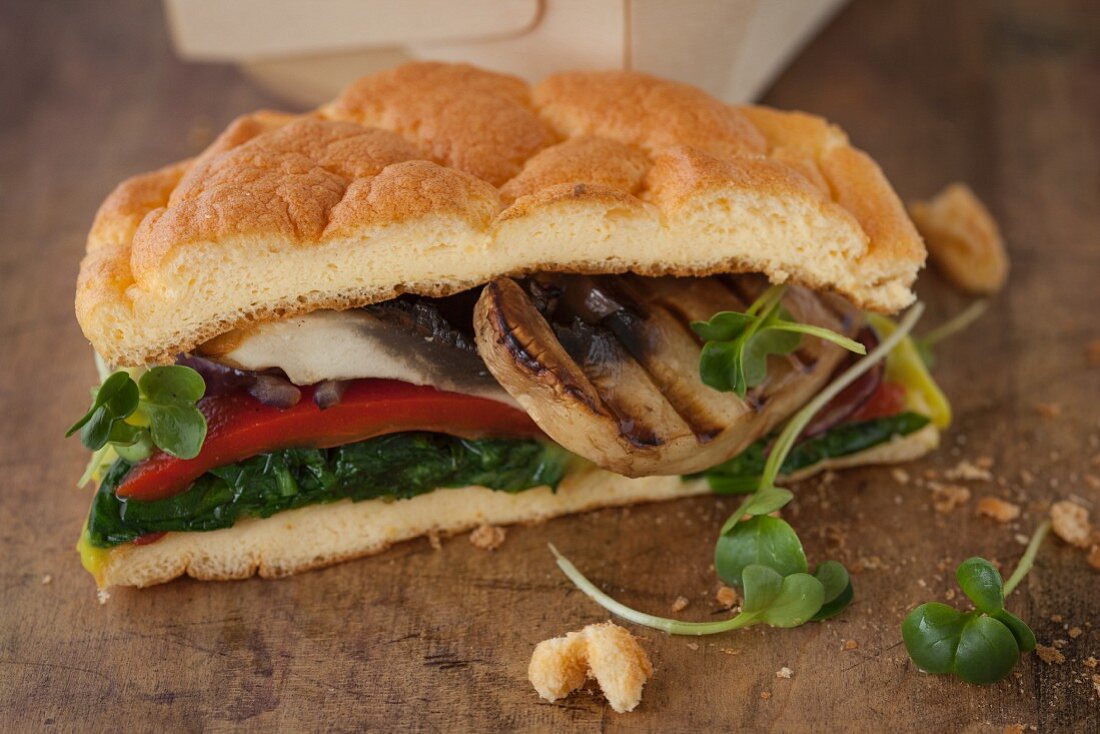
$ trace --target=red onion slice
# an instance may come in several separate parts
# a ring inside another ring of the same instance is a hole
[[[315,403],[322,411],[339,403],[348,385],[348,381],[327,380],[317,384],[313,397]]]
[[[801,440],[819,435],[850,417],[865,405],[878,388],[883,378],[884,364],[880,362],[844,389],[834,398],[815,414],[801,435]],[[877,346],[878,340],[871,329],[865,327],[855,338],[866,346],[868,353]],[[847,369],[854,362],[862,357],[853,355],[836,370],[837,375]]]
[[[301,400],[301,390],[285,378],[272,375],[261,374],[256,376],[255,382],[248,388],[248,392],[259,401],[268,406],[283,409],[293,407]]]

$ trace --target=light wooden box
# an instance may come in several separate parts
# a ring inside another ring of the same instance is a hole
[[[311,105],[327,100],[355,77],[411,59],[464,61],[536,81],[557,70],[630,68],[693,83],[728,101],[749,101],[758,96],[805,43],[846,0],[165,0],[173,42],[179,55],[187,60],[234,62],[271,89],[299,103]]]

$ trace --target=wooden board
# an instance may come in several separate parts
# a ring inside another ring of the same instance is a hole
[[[2,417],[0,516],[0,730],[274,730],[773,730],[995,731],[1016,722],[1048,731],[1100,731],[1098,699],[1082,659],[1100,653],[1100,575],[1063,544],[1051,540],[1009,606],[1032,623],[1042,643],[1068,638],[1066,625],[1083,627],[1058,666],[1026,656],[1010,680],[982,689],[919,673],[907,661],[897,628],[906,610],[952,589],[951,569],[963,558],[978,553],[1011,565],[1022,551],[1014,535],[1031,531],[1049,499],[1076,494],[1100,513],[1100,496],[1083,481],[1100,444],[1100,369],[1087,367],[1084,345],[1100,335],[1100,19],[1094,0],[966,2],[857,0],[835,20],[779,81],[766,101],[824,113],[879,159],[904,196],[925,196],[953,179],[967,180],[984,197],[1005,228],[1013,258],[1012,285],[978,326],[943,350],[937,375],[957,406],[957,421],[940,453],[908,468],[913,476],[969,458],[992,456],[1003,483],[971,483],[975,498],[988,493],[1024,502],[1026,514],[1006,527],[974,515],[974,501],[946,516],[931,510],[927,488],[896,483],[888,470],[849,471],[828,484],[803,484],[790,514],[814,560],[830,555],[861,568],[854,607],[834,622],[788,631],[757,629],[695,641],[643,633],[657,668],[638,712],[617,716],[589,691],[553,706],[538,699],[524,675],[535,642],[606,617],[558,574],[545,544],[552,540],[599,583],[629,604],[664,613],[678,594],[692,600],[683,618],[715,619],[715,579],[708,567],[714,536],[732,503],[711,498],[603,512],[510,530],[503,549],[487,554],[457,536],[436,552],[426,541],[410,542],[377,557],[282,581],[209,584],[184,581],[142,592],[118,591],[101,607],[72,549],[90,496],[72,488],[87,455],[61,433],[84,406],[95,371],[72,314],[72,291],[84,237],[99,199],[121,178],[194,153],[231,117],[260,106],[275,106],[227,66],[184,66],[170,57],[158,2],[47,3],[24,0],[0,8],[0,310]],[[966,303],[929,273],[920,286],[932,325]],[[1033,406],[1040,402],[1061,405],[1059,417],[1044,420]]]

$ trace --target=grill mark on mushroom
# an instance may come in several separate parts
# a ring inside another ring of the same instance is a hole
[[[667,428],[666,432],[684,433],[688,428],[644,369],[632,359],[612,332],[599,326],[595,326],[577,318],[571,326],[556,326],[555,332],[566,351],[582,369],[605,405],[617,417],[620,433],[635,446],[660,446],[668,441],[655,428],[662,425]],[[622,389],[624,383],[632,387],[627,390]]]

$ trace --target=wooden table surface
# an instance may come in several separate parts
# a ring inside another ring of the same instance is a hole
[[[856,568],[857,602],[838,620],[789,631],[756,628],[696,642],[641,630],[657,669],[635,714],[617,716],[589,690],[553,706],[540,700],[525,679],[527,660],[537,641],[607,617],[560,576],[545,545],[551,540],[605,588],[632,605],[665,614],[678,594],[692,600],[683,618],[715,619],[711,544],[732,503],[712,498],[606,511],[510,530],[504,547],[490,554],[456,536],[434,551],[426,540],[405,543],[380,556],[285,580],[203,584],[187,580],[144,591],[117,590],[102,607],[73,550],[90,495],[72,488],[87,454],[61,433],[84,408],[96,372],[72,313],[72,293],[85,233],[100,199],[123,177],[193,154],[233,116],[260,106],[280,106],[228,66],[182,64],[170,54],[159,2],[66,3],[24,1],[0,5],[0,316],[2,415],[0,514],[0,730],[182,730],[541,730],[995,731],[1015,722],[1047,731],[1100,731],[1100,701],[1082,661],[1100,653],[1100,578],[1080,554],[1052,538],[1009,606],[1032,623],[1042,644],[1068,638],[1066,625],[1083,627],[1058,666],[1027,655],[1009,680],[981,689],[916,671],[900,643],[899,623],[909,607],[947,594],[955,564],[975,553],[1012,565],[1023,550],[1014,535],[1031,532],[1051,499],[1075,494],[1100,514],[1100,496],[1083,481],[1100,453],[1100,369],[1087,366],[1084,344],[1100,337],[1100,10],[1095,0],[855,1],[836,18],[779,80],[765,101],[828,115],[880,161],[904,197],[926,196],[953,179],[970,182],[1000,219],[1013,257],[1012,282],[979,325],[943,349],[937,373],[958,414],[941,451],[908,468],[913,477],[985,455],[994,458],[997,482],[971,482],[974,500],[949,515],[933,512],[927,487],[899,484],[886,469],[859,470],[799,486],[790,514],[813,559],[831,555]],[[1026,511],[1018,523],[1003,526],[974,514],[975,500],[986,493],[1023,502]],[[928,272],[919,286],[933,324],[966,304]],[[1037,402],[1061,406],[1056,418],[1041,417]]]

